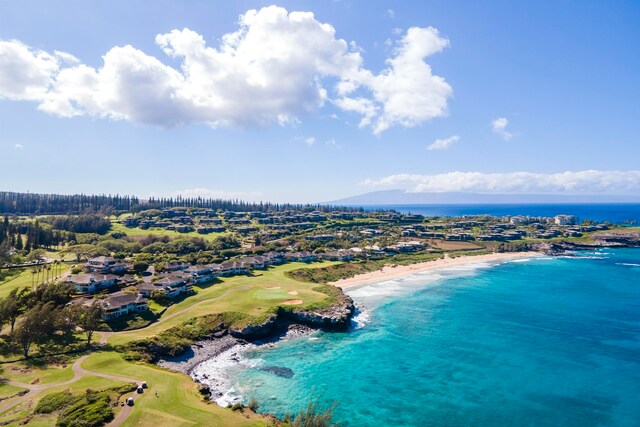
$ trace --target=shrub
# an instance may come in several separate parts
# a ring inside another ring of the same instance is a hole
[[[257,412],[259,406],[258,401],[254,398],[252,398],[249,402],[247,406],[251,411],[256,412]]]
[[[80,397],[60,413],[56,425],[58,427],[98,427],[113,419],[114,413],[110,405],[111,399],[107,391],[99,392],[87,389],[85,395]]]
[[[63,392],[53,393],[46,396],[38,402],[34,411],[35,413],[44,414],[48,414],[61,409],[65,407],[72,402],[75,398],[70,392],[66,391],[61,391]]]
[[[340,424],[333,423],[333,413],[338,403],[335,403],[323,410],[319,409],[318,405],[319,405],[318,399],[314,400],[310,399],[305,410],[298,413],[291,423],[291,427],[336,427]]]
[[[74,274],[78,274],[83,272],[83,269],[80,267],[75,267],[71,269],[71,273]]]

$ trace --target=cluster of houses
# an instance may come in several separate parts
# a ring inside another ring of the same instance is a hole
[[[554,217],[510,216],[499,218],[487,217],[483,220],[464,220],[460,221],[405,225],[401,227],[401,233],[403,237],[415,237],[427,239],[440,239],[450,241],[496,241],[501,242],[519,240],[527,237],[532,238],[579,237],[584,233],[600,230],[607,230],[607,226],[603,224],[593,225],[577,225],[578,220],[575,216],[567,215],[558,215]]]
[[[203,234],[232,230],[246,235],[260,229],[256,225],[265,225],[267,229],[278,231],[288,231],[298,229],[304,229],[313,227],[317,224],[331,219],[344,220],[352,220],[365,214],[357,213],[336,211],[328,214],[317,211],[302,213],[294,211],[272,212],[236,212],[230,211],[218,212],[211,209],[194,209],[190,210],[178,208],[162,210],[159,215],[152,218],[147,218],[136,216],[126,217],[122,222],[126,227],[133,228],[137,227],[141,229],[160,228],[185,233],[194,231]]]
[[[80,294],[90,295],[107,289],[117,291],[106,295],[98,301],[103,305],[105,319],[113,319],[123,315],[148,310],[148,299],[163,295],[171,299],[191,293],[194,285],[213,281],[217,278],[244,274],[287,262],[348,261],[357,258],[376,259],[399,253],[414,252],[428,249],[429,238],[453,241],[510,241],[528,238],[579,237],[582,233],[607,229],[606,225],[578,225],[578,219],[569,215],[559,215],[552,218],[523,216],[509,216],[498,218],[487,216],[474,216],[451,219],[437,218],[426,220],[422,215],[409,215],[392,212],[299,212],[295,211],[275,212],[220,212],[208,209],[166,209],[152,219],[133,216],[122,220],[125,226],[145,228],[157,227],[183,232],[196,231],[202,234],[232,230],[244,235],[259,231],[275,233],[310,230],[302,239],[313,242],[329,242],[343,236],[343,230],[331,235],[324,230],[314,231],[320,224],[328,220],[348,221],[363,217],[378,221],[350,225],[350,242],[359,242],[360,248],[342,249],[317,253],[308,251],[272,252],[213,264],[193,265],[182,263],[165,264],[160,272],[151,267],[141,278],[130,275],[131,265],[108,256],[92,258],[83,265],[84,273],[67,277],[67,282],[73,285]],[[389,235],[398,236],[394,244],[379,247],[375,239]],[[119,291],[126,286],[130,293]],[[93,299],[83,299],[85,304]]]
[[[77,292],[86,296],[77,302],[84,304],[91,304],[95,301],[102,305],[105,320],[111,320],[124,315],[148,310],[148,298],[161,295],[173,299],[192,292],[193,285],[210,282],[219,277],[226,277],[247,274],[254,270],[261,270],[273,265],[278,265],[287,262],[311,262],[323,260],[348,261],[354,258],[355,252],[346,250],[338,250],[322,253],[314,253],[306,251],[296,252],[269,252],[262,255],[241,258],[237,260],[203,265],[192,265],[185,263],[166,263],[162,272],[157,272],[151,267],[140,280],[126,273],[131,266],[119,262],[111,257],[98,257],[90,259],[83,265],[85,273],[67,276],[65,282],[74,286]],[[94,299],[89,295],[109,289],[117,290],[100,298]],[[124,292],[119,290],[123,287],[135,287],[135,292]]]

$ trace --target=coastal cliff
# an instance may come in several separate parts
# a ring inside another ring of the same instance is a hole
[[[535,250],[551,255],[565,254],[568,251],[581,250],[585,250],[597,248],[612,247],[625,248],[640,247],[640,232],[634,230],[629,232],[613,232],[601,233],[594,235],[590,241],[569,241],[547,242],[541,243],[535,246]]]
[[[276,313],[261,323],[256,325],[249,325],[245,327],[237,329],[230,329],[229,332],[233,337],[244,339],[256,339],[268,337],[288,328],[291,324],[297,324],[316,329],[331,331],[343,331],[349,328],[355,309],[354,303],[352,299],[338,288],[336,288],[338,293],[336,303],[328,307],[305,309],[295,309],[279,307]]]
[[[209,329],[201,335],[193,336],[181,341],[183,345],[175,347],[173,352],[169,352],[164,340],[155,343],[147,348],[152,355],[149,359],[160,366],[188,374],[199,364],[250,342],[274,342],[286,337],[299,336],[309,333],[313,330],[336,331],[345,331],[350,327],[355,308],[352,298],[342,292],[341,288],[334,288],[334,301],[330,306],[300,309],[279,307],[275,314],[256,324],[252,324],[239,328],[230,326],[225,322],[215,322],[216,327]],[[215,389],[219,389],[221,384],[213,384]],[[213,395],[220,395],[216,391]]]

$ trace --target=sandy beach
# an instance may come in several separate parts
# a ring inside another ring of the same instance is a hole
[[[498,262],[540,256],[543,254],[536,252],[512,252],[508,253],[494,253],[482,255],[475,255],[463,256],[452,258],[445,255],[445,258],[403,266],[386,266],[382,269],[377,271],[362,274],[349,278],[340,280],[330,283],[343,289],[347,289],[359,286],[393,279],[429,270],[448,267],[457,266],[472,262]]]

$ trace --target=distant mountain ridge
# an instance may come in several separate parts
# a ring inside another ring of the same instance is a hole
[[[610,195],[572,195],[542,194],[495,194],[454,192],[432,193],[413,193],[402,190],[384,190],[366,193],[328,202],[321,204],[342,205],[400,205],[423,204],[530,204],[551,204],[556,203],[560,204],[577,203],[640,203],[640,196]]]

